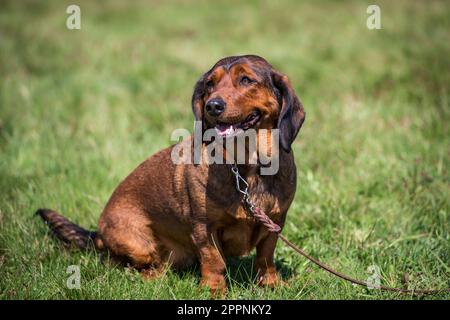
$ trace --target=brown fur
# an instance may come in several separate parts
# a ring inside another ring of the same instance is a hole
[[[247,255],[256,247],[256,266],[259,284],[272,286],[279,283],[273,258],[277,237],[250,218],[241,202],[242,197],[235,189],[235,182],[229,165],[212,164],[188,165],[175,165],[171,160],[172,146],[150,157],[131,173],[115,190],[101,215],[97,234],[91,233],[77,226],[51,210],[37,211],[61,239],[68,243],[73,242],[80,247],[86,247],[89,239],[93,239],[96,249],[106,250],[115,258],[136,268],[147,274],[167,263],[176,268],[183,268],[197,261],[201,264],[201,283],[216,291],[223,292],[226,288],[224,273],[226,257]],[[239,56],[222,59],[196,83],[191,105],[196,119],[203,121],[206,128],[214,126],[216,120],[204,112],[204,105],[210,99],[220,96],[226,103],[226,109],[217,120],[230,123],[244,120],[253,110],[258,109],[263,116],[255,128],[280,128],[280,167],[277,175],[267,176],[259,175],[258,165],[239,165],[240,172],[247,179],[252,200],[280,226],[284,225],[287,211],[293,199],[296,187],[296,168],[290,147],[304,120],[303,107],[294,93],[287,77],[274,70],[264,59],[256,56]],[[244,74],[254,82],[250,84],[241,81]],[[206,152],[203,144],[202,153]]]

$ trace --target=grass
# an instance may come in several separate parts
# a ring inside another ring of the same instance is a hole
[[[208,292],[198,288],[199,269],[192,269],[180,274],[169,271],[161,278],[146,283],[135,273],[102,264],[94,252],[66,252],[49,235],[45,226],[32,213],[41,206],[56,209],[83,226],[95,229],[100,212],[117,184],[145,158],[171,143],[170,134],[175,128],[193,128],[190,100],[194,83],[216,60],[227,55],[250,53],[259,54],[289,76],[308,113],[307,120],[294,146],[298,171],[298,189],[287,219],[286,236],[331,266],[362,279],[370,276],[366,268],[375,264],[381,269],[382,284],[403,287],[408,276],[410,287],[450,287],[450,105],[450,43],[448,39],[450,8],[444,1],[377,1],[381,8],[382,30],[366,29],[366,8],[372,2],[358,1],[339,2],[253,1],[242,3],[227,0],[210,2],[179,1],[154,3],[113,1],[101,6],[88,1],[77,1],[81,8],[82,30],[65,29],[66,7],[74,1],[3,1],[0,13],[0,298],[5,299],[178,299],[209,298]],[[230,260],[228,265],[229,299],[410,299],[415,297],[355,287],[324,272],[279,243],[276,252],[277,263],[287,284],[274,290],[257,288],[252,282],[253,257]],[[81,290],[71,290],[66,287],[67,267],[74,264],[81,266]],[[420,298],[450,299],[449,293]]]

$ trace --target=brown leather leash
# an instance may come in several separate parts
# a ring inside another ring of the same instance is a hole
[[[450,288],[438,289],[407,289],[391,287],[380,285],[374,285],[358,279],[353,278],[347,275],[337,271],[308,254],[302,249],[288,240],[285,236],[281,234],[281,227],[272,221],[268,215],[260,208],[255,205],[251,200],[248,191],[248,183],[240,174],[237,167],[234,163],[231,168],[231,169],[236,179],[236,190],[244,195],[242,201],[255,219],[266,227],[269,231],[277,234],[278,238],[282,240],[286,245],[321,268],[336,276],[353,284],[387,291],[403,293],[420,294],[433,294],[446,292],[450,292]]]

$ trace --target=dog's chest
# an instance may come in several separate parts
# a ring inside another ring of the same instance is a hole
[[[252,217],[246,206],[242,203],[242,194],[235,199],[236,203],[228,205],[227,219],[222,230],[221,236],[223,251],[226,256],[240,256],[249,254],[252,249],[257,245],[259,241],[267,235],[268,231]],[[261,209],[269,215],[274,221],[278,221],[282,212],[280,205],[279,199],[277,194],[272,192],[272,188],[260,180],[252,179],[248,179],[250,199],[253,204]]]
[[[208,178],[205,187],[204,211],[213,230],[219,230],[219,235],[225,256],[239,256],[248,254],[258,243],[261,239],[268,235],[268,231],[260,224],[254,220],[243,201],[244,195],[237,190],[235,177],[227,167],[209,167]],[[260,176],[257,172],[249,173],[241,172],[242,176],[248,183],[248,192],[251,202],[266,213],[276,224],[284,221],[284,216],[293,198],[295,190],[295,170],[281,170],[276,176]],[[284,169],[291,167],[286,165]]]
[[[228,180],[224,183],[212,184],[207,192],[206,205],[207,209],[214,207],[215,211],[220,211],[220,215],[224,215],[228,218],[232,217],[235,219],[227,219],[230,223],[248,219],[249,213],[244,204],[244,195],[236,189],[236,183],[234,178]],[[258,207],[271,216],[276,215],[281,212],[281,203],[284,199],[283,192],[283,186],[269,179],[265,180],[258,176],[251,176],[246,179],[248,183],[248,191],[249,198],[254,205]]]

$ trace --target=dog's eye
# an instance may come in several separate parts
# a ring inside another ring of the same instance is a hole
[[[213,88],[214,84],[213,80],[208,80],[205,85],[207,90],[209,90]]]
[[[243,76],[240,81],[240,84],[243,85],[249,85],[249,84],[254,82],[255,81],[246,76]]]

